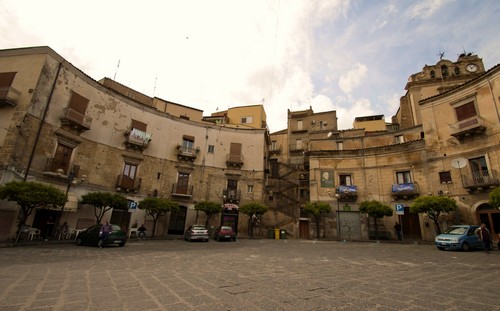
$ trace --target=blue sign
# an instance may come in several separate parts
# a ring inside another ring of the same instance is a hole
[[[399,215],[404,215],[404,205],[402,204],[396,204],[395,206],[396,210],[396,214]]]
[[[129,205],[128,208],[131,209],[136,209],[138,207],[138,203],[134,201],[129,201],[128,204]]]

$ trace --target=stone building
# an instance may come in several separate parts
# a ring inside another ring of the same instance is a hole
[[[180,204],[180,211],[161,218],[156,229],[157,235],[182,234],[187,226],[197,222],[204,223],[204,215],[193,210],[196,202],[207,200],[224,203],[226,208],[218,218],[212,220],[211,227],[220,223],[231,224],[241,236],[247,233],[247,217],[238,215],[237,206],[254,200],[263,201],[267,147],[267,129],[226,127],[202,121],[202,111],[145,95],[106,78],[97,82],[48,47],[0,50],[0,158],[0,184],[16,180],[36,181],[53,185],[68,193],[69,200],[60,221],[67,221],[72,228],[80,229],[96,222],[92,207],[78,205],[79,198],[86,193],[96,191],[118,192],[127,197],[130,207],[128,211],[111,211],[105,217],[126,228],[134,222],[145,223],[151,233],[152,220],[134,206],[147,196],[167,197]],[[0,240],[12,238],[16,231],[17,208],[13,202],[1,201],[0,206]],[[56,218],[58,211],[39,208],[28,220],[28,224],[40,228],[49,218]],[[265,113],[254,117],[265,123]]]
[[[323,201],[331,204],[333,211],[326,217],[321,225],[321,237],[341,239],[364,239],[375,238],[375,226],[374,221],[359,213],[359,204],[365,200],[378,200],[394,208],[398,207],[404,210],[404,214],[378,220],[382,238],[396,239],[393,227],[396,220],[402,224],[405,240],[433,240],[435,233],[431,221],[427,216],[409,213],[409,207],[416,197],[424,195],[446,195],[457,201],[459,208],[457,212],[442,219],[441,227],[454,223],[474,223],[485,222],[494,233],[500,233],[500,210],[488,205],[488,193],[499,184],[497,173],[500,167],[498,160],[500,124],[499,120],[500,70],[498,66],[486,71],[480,58],[472,54],[461,54],[455,63],[444,59],[431,66],[426,65],[422,71],[411,76],[406,86],[407,93],[400,99],[400,107],[390,123],[386,123],[382,115],[356,117],[352,129],[338,131],[334,122],[326,122],[335,126],[325,128],[323,132],[315,130],[312,126],[319,123],[308,120],[305,128],[303,119],[309,115],[316,115],[311,111],[289,112],[288,129],[271,134],[271,141],[280,146],[275,152],[275,162],[270,164],[274,185],[281,185],[287,195],[276,196],[274,204],[287,215],[294,227],[288,230],[297,236],[308,237],[317,227],[309,222],[310,217],[301,213],[300,209],[305,201]],[[279,166],[291,168],[287,170],[272,169]],[[293,207],[290,211],[280,206]],[[301,189],[301,185],[307,185],[307,190]],[[335,112],[328,112],[333,118]]]

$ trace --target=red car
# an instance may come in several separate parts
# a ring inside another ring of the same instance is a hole
[[[216,228],[214,232],[214,240],[220,241],[223,240],[229,240],[236,241],[236,236],[231,226],[223,226],[221,225]]]

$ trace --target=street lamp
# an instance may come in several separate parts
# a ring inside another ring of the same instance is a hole
[[[67,187],[65,193],[67,198],[71,186],[75,186],[79,185],[85,181],[87,177],[86,175],[82,175],[82,176],[79,180],[75,179],[75,173],[76,172],[72,171],[66,176]],[[60,212],[58,214],[57,219],[55,223],[55,230],[59,229],[60,225],[60,221],[63,213],[65,205],[64,204],[61,208]],[[64,170],[60,168],[56,170],[58,178],[64,178]]]
[[[336,193],[332,195],[331,191],[328,190],[327,193],[329,196],[336,199],[337,207],[337,236],[340,241],[340,206],[339,201],[340,197],[338,193]]]

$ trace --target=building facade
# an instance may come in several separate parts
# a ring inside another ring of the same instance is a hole
[[[95,81],[68,62],[48,47],[36,47],[0,51],[1,128],[0,133],[1,158],[0,183],[18,180],[35,181],[53,185],[68,193],[69,200],[60,221],[67,221],[72,228],[80,229],[96,222],[92,208],[78,204],[79,198],[86,193],[96,191],[118,192],[124,195],[130,202],[130,211],[111,211],[105,217],[127,229],[132,222],[145,223],[151,233],[152,220],[140,210],[134,208],[144,197],[153,196],[170,198],[179,204],[181,210],[160,219],[156,229],[157,235],[180,234],[191,224],[204,221],[205,214],[194,211],[195,203],[206,200],[220,202],[227,208],[210,225],[215,226],[222,222],[232,225],[240,235],[246,235],[247,219],[238,213],[237,205],[256,200],[263,201],[266,162],[267,134],[265,129],[221,127],[201,120],[201,111],[146,96],[108,79]],[[12,238],[15,233],[18,210],[13,202],[1,201],[0,205],[1,225],[0,239]],[[58,210],[40,209],[28,218],[28,224],[40,228],[49,219],[57,217]]]

